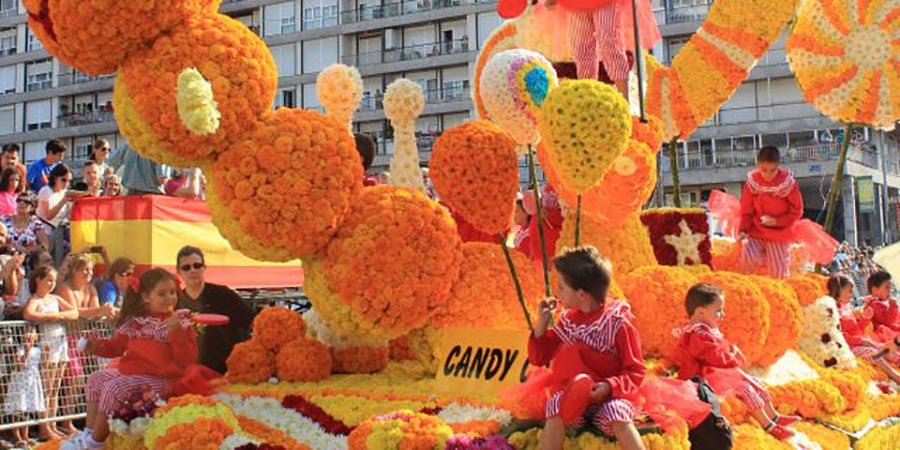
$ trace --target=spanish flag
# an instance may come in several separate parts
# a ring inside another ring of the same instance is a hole
[[[176,255],[183,246],[190,245],[202,249],[205,255],[207,281],[235,288],[272,288],[300,286],[304,280],[300,260],[284,263],[270,263],[253,260],[234,250],[213,225],[208,208],[203,201],[163,196],[148,195],[140,196],[106,197],[77,199],[70,214],[72,248],[77,251],[95,245],[105,246],[111,258],[126,257],[134,261],[138,273],[153,267],[163,267],[175,273]]]

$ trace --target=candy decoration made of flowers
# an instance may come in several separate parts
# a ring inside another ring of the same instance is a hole
[[[452,283],[457,278],[462,260],[461,243],[454,222],[446,210],[417,191],[393,186],[377,186],[365,189],[352,206],[334,238],[320,258],[305,259],[306,290],[314,306],[334,329],[344,334],[367,338],[388,340],[398,337],[424,325],[433,314],[446,307]]]
[[[114,1],[102,0],[25,0],[24,4],[28,12],[28,25],[42,43],[44,48],[67,65],[90,75],[99,75],[115,72],[117,68],[132,51],[149,43],[162,34],[180,26],[188,16],[204,12],[215,13],[218,9],[221,0],[187,0],[172,2],[162,2],[155,0]],[[104,17],[103,26],[97,26],[97,17]]]
[[[558,84],[556,73],[549,61],[538,53],[520,49],[500,52],[491,58],[483,69],[478,82],[481,86],[480,93],[483,97],[484,105],[490,119],[505,129],[520,146],[536,145],[540,138],[541,131],[537,128],[539,112],[548,95]]]
[[[387,340],[361,338],[357,336],[342,334],[334,330],[319,314],[314,308],[304,314],[304,319],[309,326],[308,337],[322,342],[330,351],[333,364],[332,373],[373,373],[378,372],[386,368],[390,358],[390,351]]]
[[[394,449],[423,450],[444,449],[447,441],[454,433],[452,428],[441,419],[437,417],[407,410],[402,410],[391,414],[370,418],[358,425],[348,438],[348,449],[353,450],[371,450]]]
[[[711,245],[709,237],[709,227],[707,213],[701,208],[661,208],[643,211],[641,215],[641,221],[648,230],[656,259],[662,265],[692,266],[711,263]]]
[[[637,328],[641,339],[642,349],[646,357],[661,357],[671,360],[677,341],[672,334],[673,330],[687,322],[687,315],[684,304],[684,299],[688,291],[698,281],[695,276],[679,267],[661,266],[645,266],[621,277],[618,284],[622,287],[635,316],[634,324]]]
[[[722,325],[721,329],[727,340],[734,343],[745,355],[751,365],[759,362],[765,352],[763,347],[771,327],[769,302],[751,278],[743,275],[725,272],[715,272],[699,276],[699,281],[708,283],[721,287],[725,293],[727,318]]]
[[[132,53],[120,67],[113,99],[117,121],[121,124],[123,134],[138,152],[159,162],[182,166],[194,165],[227,148],[230,141],[257,127],[262,117],[270,111],[277,87],[277,69],[265,43],[242,23],[221,14],[192,15],[184,25],[157,40],[146,51]],[[222,118],[215,132],[199,133],[183,122],[178,109],[178,79],[184,70],[194,68],[211,84],[213,99],[217,105],[215,112]]]
[[[386,117],[391,121],[391,125],[394,131],[394,153],[390,163],[391,183],[400,186],[412,188],[424,193],[425,189],[423,176],[419,163],[418,150],[415,127],[417,117],[423,112],[425,101],[421,85],[406,79],[399,79],[388,86],[384,93],[383,104]]]
[[[864,124],[891,131],[900,117],[900,47],[897,41],[897,31],[900,27],[900,19],[895,2],[835,0],[804,0],[798,12],[798,16],[786,44],[788,60],[806,99],[825,115],[838,122]]]
[[[269,307],[262,310],[253,320],[253,340],[270,351],[277,352],[284,346],[298,337],[302,337],[306,335],[307,326],[301,314],[283,307]]]
[[[244,135],[221,154],[209,171],[210,183],[213,187],[212,197],[226,208],[210,208],[214,221],[222,228],[237,231],[244,236],[237,237],[224,233],[238,250],[245,251],[250,247],[253,255],[263,254],[270,260],[276,255],[283,256],[282,260],[311,256],[322,250],[335,234],[338,225],[361,189],[362,167],[353,140],[343,124],[313,111],[282,108],[269,115],[253,132]]]
[[[501,52],[517,48],[516,36],[519,31],[516,25],[512,22],[508,21],[492,32],[487,41],[483,44],[477,60],[473,79],[476,81],[473,84],[473,99],[478,117],[484,119],[491,119],[484,105],[483,97],[481,94],[483,88],[480,81],[483,71],[492,57]]]
[[[348,130],[352,131],[352,118],[363,97],[363,81],[357,69],[343,64],[334,64],[322,70],[316,78],[316,91],[319,103],[324,107],[328,116],[339,122],[347,125]]]

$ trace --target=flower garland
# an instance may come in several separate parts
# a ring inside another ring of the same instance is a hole
[[[354,204],[322,258],[305,260],[307,292],[321,315],[337,330],[343,333],[367,338],[392,339],[424,325],[435,312],[446,307],[453,280],[457,278],[462,259],[461,242],[452,219],[447,211],[418,192],[390,186],[378,186],[366,189]]]
[[[277,87],[277,69],[265,43],[242,23],[221,14],[194,14],[165,37],[157,40],[138,57],[128,58],[119,69],[133,106],[150,129],[160,147],[183,158],[204,159],[225,149],[229,141],[241,134],[255,129],[260,119],[269,112]],[[221,125],[213,134],[197,135],[181,124],[177,109],[176,86],[179,73],[194,66],[212,86],[214,96],[221,114]],[[168,152],[144,155],[156,158],[165,157]],[[130,142],[136,141],[137,136],[125,135]],[[119,105],[114,99],[115,110],[118,116]]]
[[[796,413],[806,418],[819,418],[827,414],[837,414],[847,410],[847,402],[841,395],[841,391],[823,380],[804,380],[779,386],[773,386],[768,389],[778,410],[782,413],[791,414]]]
[[[724,272],[716,272],[699,276],[699,281],[713,284],[722,288],[727,299],[726,314],[732,318],[724,322],[721,329],[727,339],[739,347],[750,363],[755,363],[760,360],[765,352],[763,347],[771,327],[769,303],[751,278],[743,275]]]
[[[846,410],[854,410],[860,401],[867,393],[868,385],[867,381],[856,373],[833,369],[822,370],[822,379],[840,391],[842,397],[846,403]]]
[[[891,131],[900,117],[900,79],[897,75],[895,37],[892,33],[900,22],[900,18],[892,11],[895,5],[883,2],[852,2],[848,0],[810,0],[802,3],[791,34],[786,43],[788,60],[806,99],[819,111],[833,120],[842,123],[860,123]]]
[[[298,338],[282,346],[275,357],[276,369],[276,376],[281,380],[303,382],[320,381],[327,378],[331,375],[333,364],[330,351],[320,341],[304,338]]]
[[[450,207],[478,230],[496,236],[509,228],[515,207],[515,201],[519,186],[519,169],[516,154],[516,142],[496,124],[485,120],[475,120],[447,129],[434,143],[430,159],[430,174],[436,190]]]
[[[840,327],[840,319],[837,305],[831,297],[826,296],[820,298],[813,303],[803,308],[803,318],[799,341],[799,348],[811,358],[817,366],[844,369],[852,369],[856,364],[856,359],[845,339]]]
[[[343,64],[332,64],[321,71],[316,80],[316,91],[319,102],[326,110],[328,116],[342,124],[346,124],[349,130],[352,130],[352,118],[362,99],[364,90],[363,81],[358,70],[354,67],[347,66]]]
[[[155,438],[153,446],[148,448],[163,450],[176,450],[189,448],[194,449],[213,449],[218,448],[235,433],[235,429],[224,420],[219,418],[211,418],[199,417],[189,422],[176,424],[166,429],[165,433]]]
[[[690,450],[691,445],[688,436],[686,426],[676,433],[670,434],[647,434],[640,436],[645,448],[649,450]],[[615,450],[619,448],[617,443],[591,433],[583,433],[575,437],[567,436],[564,446],[565,450]],[[509,438],[509,442],[516,448],[522,450],[536,450],[540,448],[540,439],[543,431],[535,427],[527,431],[513,433]]]
[[[407,410],[403,410],[392,414],[371,418],[362,423],[350,435],[348,439],[348,449],[353,450],[444,450],[447,441],[453,434],[453,430],[438,418],[431,416]]]
[[[641,221],[648,230],[656,259],[661,265],[680,266],[690,265],[709,264],[711,260],[708,219],[705,210],[694,208],[681,209],[669,208],[649,210],[641,213]]]
[[[244,432],[251,436],[258,438],[275,446],[279,446],[287,450],[312,450],[309,446],[301,444],[280,430],[276,429],[256,420],[242,416],[238,416],[238,421]]]
[[[746,449],[761,450],[796,450],[789,442],[784,441],[780,441],[768,434],[764,430],[755,424],[742,424],[733,427],[734,437],[734,443],[733,448],[740,450]]]
[[[602,255],[611,261],[615,274],[614,278],[627,274],[641,267],[657,265],[647,229],[642,224],[639,217],[635,214],[630,216],[622,226],[610,226],[605,222],[598,222],[586,217],[582,218],[580,238],[582,245],[594,245]],[[570,246],[574,243],[575,211],[566,211],[560,236],[557,242],[557,251]]]
[[[662,357],[670,360],[677,342],[671,333],[674,329],[688,320],[684,305],[684,299],[688,291],[697,281],[696,277],[678,267],[664,266],[646,266],[620,277],[620,283],[635,316],[634,324],[641,338],[642,349],[645,357]]]
[[[412,188],[425,194],[425,187],[422,173],[420,168],[415,126],[416,119],[422,112],[425,102],[423,91],[420,85],[407,79],[399,79],[388,86],[385,92],[383,100],[385,115],[389,119],[394,130],[394,153],[390,165],[392,184]]]
[[[627,149],[632,130],[632,120],[627,101],[612,87],[594,80],[564,81],[559,87],[551,91],[541,107],[538,122],[544,145],[538,149],[543,151],[557,173],[563,186],[581,194],[599,183],[616,160]]]
[[[283,406],[277,399],[259,396],[243,398],[237,396],[220,394],[215,397],[229,406],[239,418],[246,422],[247,419],[260,423],[316,450],[337,450],[346,449],[346,435],[326,431],[304,411],[298,413],[288,406]],[[260,438],[264,438],[269,441],[278,442],[274,434],[255,434],[262,432],[251,425],[246,431]]]
[[[288,395],[281,402],[282,407],[292,410],[313,421],[326,432],[333,435],[348,436],[353,429],[339,419],[331,415],[318,405],[310,402],[300,395]]]
[[[217,226],[228,221],[237,222],[240,231],[253,241],[257,254],[267,255],[280,250],[295,258],[310,256],[323,249],[333,236],[339,223],[361,189],[362,168],[354,142],[342,124],[312,111],[281,108],[265,118],[264,123],[223,152],[210,170],[210,180],[215,188],[211,193],[228,209],[224,218],[218,209],[210,209]],[[238,249],[245,250],[246,245],[237,245]]]
[[[756,363],[762,367],[767,367],[775,363],[790,349],[795,347],[799,341],[803,314],[797,296],[791,287],[781,281],[765,277],[751,277],[769,304],[769,315],[770,329],[765,341],[761,358]]]
[[[504,272],[508,271],[506,261],[499,244],[470,242],[462,244],[463,262],[461,266],[459,276],[453,284],[447,307],[438,311],[429,323],[431,327],[446,329],[451,328],[476,328],[522,330],[527,330],[525,322],[513,282]],[[542,281],[532,262],[523,254],[515,252],[511,254],[527,305],[531,305],[530,314],[535,317],[537,309],[536,305],[542,294]]]
[[[850,448],[850,438],[845,434],[828,428],[822,425],[808,422],[801,422],[791,426],[796,430],[808,436],[810,440],[820,445],[823,450],[846,450]]]
[[[263,347],[271,351],[277,352],[285,345],[298,337],[303,337],[306,333],[307,325],[301,314],[283,307],[266,307],[254,319],[252,324],[253,340]]]
[[[274,374],[275,362],[274,353],[261,344],[257,338],[235,345],[232,351],[226,361],[227,371],[226,376],[229,382],[236,383],[248,383],[253,384],[263,382],[271,378]]]

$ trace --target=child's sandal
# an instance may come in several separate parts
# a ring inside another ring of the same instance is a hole
[[[783,427],[788,427],[801,421],[802,420],[799,416],[781,415],[777,415],[775,421],[776,424]]]

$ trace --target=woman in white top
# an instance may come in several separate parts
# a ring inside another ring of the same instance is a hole
[[[38,194],[38,204],[36,215],[45,222],[55,228],[57,227],[67,219],[69,203],[76,196],[69,193],[68,188],[72,178],[71,170],[64,164],[60,163],[53,168],[50,173],[48,185],[41,188]]]

